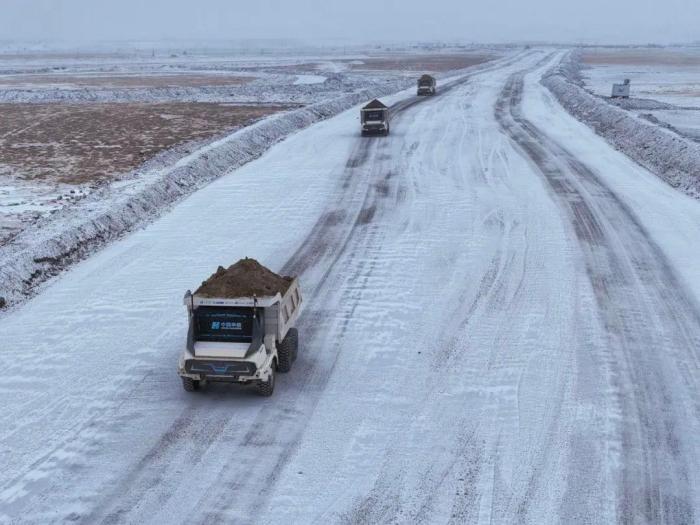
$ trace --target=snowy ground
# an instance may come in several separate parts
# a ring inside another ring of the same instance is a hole
[[[633,103],[631,108],[637,115],[651,115],[663,123],[670,125],[684,135],[697,140],[700,139],[700,48],[668,48],[653,50],[611,50],[607,49],[585,52],[583,75],[586,87],[595,94],[606,97],[610,96],[613,83],[618,83],[627,78],[632,81],[632,98],[644,99],[643,103]],[[653,101],[661,103],[655,105]]]
[[[437,68],[484,61],[501,53],[497,50],[474,50],[444,55],[406,52],[368,54],[357,50],[352,54],[332,50],[323,54],[277,51],[273,54],[237,54],[233,52],[159,52],[155,55],[95,52],[0,54],[0,103],[8,103],[3,112],[6,117],[0,130],[0,190],[0,244],[4,243],[51,214],[72,204],[78,197],[114,180],[132,177],[155,167],[166,168],[194,150],[270,112],[332,100],[362,89],[387,92],[415,77],[415,66],[428,67],[433,56]],[[374,70],[354,70],[370,63],[379,62]]]
[[[167,101],[290,104],[306,104],[316,102],[343,92],[348,92],[427,72],[442,72],[461,69],[504,54],[500,49],[478,49],[442,50],[439,54],[416,50],[384,51],[372,49],[363,51],[289,55],[278,51],[271,54],[247,55],[207,53],[152,57],[133,55],[76,54],[76,56],[44,54],[26,55],[0,54],[0,102],[163,102]]]
[[[700,142],[700,104],[697,108],[689,109],[690,108],[680,109],[656,110],[641,113],[653,116],[653,121],[657,121],[663,124],[667,124],[684,136]]]
[[[538,80],[559,56],[536,51],[478,73],[435,97],[417,99],[408,91],[387,100],[396,104],[391,137],[374,139],[358,138],[356,108],[294,135],[257,160],[198,191],[147,228],[122,239],[69,271],[29,302],[0,318],[3,410],[0,417],[0,521],[26,522],[443,523],[693,523],[700,514],[700,397],[697,392],[700,367],[700,246],[700,203],[682,195],[617,152],[561,108]],[[274,269],[301,275],[307,307],[300,325],[302,348],[293,372],[280,378],[274,398],[262,400],[247,390],[221,386],[193,396],[182,391],[174,368],[187,331],[181,296],[216,268],[248,254]]]
[[[50,184],[20,182],[11,177],[0,177],[0,245],[4,245],[10,238],[29,225],[43,217],[50,216],[52,212],[60,209],[70,203],[77,202],[89,194],[91,188],[84,186],[78,186],[55,183]]]
[[[678,106],[693,106],[700,107],[700,64],[696,66],[636,65],[616,64],[612,65],[591,65],[583,71],[587,86],[595,93],[607,97],[611,95],[612,84],[621,82],[628,77],[632,83],[632,92],[635,97],[642,98],[649,98]],[[700,49],[698,53],[700,61]]]

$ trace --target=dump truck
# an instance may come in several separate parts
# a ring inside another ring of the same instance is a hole
[[[389,112],[389,108],[376,98],[361,109],[361,132],[363,136],[371,135],[375,134],[388,135],[390,131]]]
[[[418,79],[417,86],[417,95],[419,96],[436,95],[436,79],[430,75],[424,74]]]
[[[201,389],[210,382],[223,382],[253,385],[261,396],[272,396],[275,385],[275,374],[289,372],[298,355],[299,339],[296,323],[302,308],[302,298],[298,278],[280,276],[253,259],[244,258],[228,268],[219,267],[194,293],[187,291],[183,301],[188,313],[188,327],[187,340],[178,364],[178,370],[184,390],[191,392]]]
[[[630,79],[626,79],[621,83],[614,83],[612,89],[612,98],[630,98]]]

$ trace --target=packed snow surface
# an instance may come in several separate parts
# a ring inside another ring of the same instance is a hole
[[[409,91],[382,100],[395,108],[390,137],[359,138],[357,107],[296,133],[257,159],[196,192],[151,225],[116,242],[63,275],[30,301],[0,318],[3,410],[0,415],[0,522],[279,523],[692,523],[700,517],[699,313],[700,281],[700,205],[625,157],[568,114],[539,80],[560,57],[533,50],[483,69],[449,88],[439,81],[437,96],[418,99]],[[197,285],[219,265],[225,266],[247,255],[283,275],[299,275],[307,307],[300,321],[300,357],[290,374],[280,375],[273,398],[259,398],[251,391],[222,384],[192,395],[182,390],[175,366],[188,329],[181,294]]]
[[[325,82],[327,77],[319,75],[299,75],[294,82],[295,85],[301,85],[316,84]]]

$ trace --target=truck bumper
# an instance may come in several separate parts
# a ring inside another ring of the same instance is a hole
[[[184,367],[179,367],[178,372],[181,377],[187,377],[194,380],[201,381],[246,383],[259,380],[264,374],[262,369],[258,369],[254,363],[249,361],[229,361],[210,359],[189,359],[184,362]]]
[[[387,132],[387,127],[383,126],[379,127],[379,126],[375,127],[363,127],[362,130],[362,134],[363,136],[372,135],[385,135]]]

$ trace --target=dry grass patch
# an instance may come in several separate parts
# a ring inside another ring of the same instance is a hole
[[[28,86],[35,87],[51,85],[66,87],[89,88],[152,88],[175,87],[203,87],[240,85],[252,81],[255,77],[246,77],[226,75],[198,74],[136,75],[107,75],[87,74],[83,75],[69,74],[23,74],[0,77],[0,86],[13,87]]]
[[[124,103],[120,104],[0,104],[0,172],[9,171],[21,179],[74,184],[105,181],[136,168],[146,160],[163,151],[183,143],[211,138],[231,129],[249,124],[253,121],[283,109],[279,107],[237,106],[213,103]]]
[[[471,54],[435,54],[413,55],[397,55],[362,59],[362,64],[351,64],[351,68],[357,70],[382,71],[391,71],[442,72],[469,67],[490,61],[496,57],[489,54]]]

